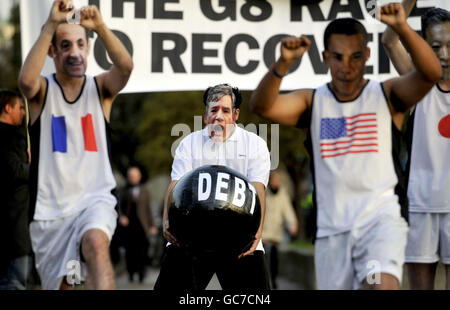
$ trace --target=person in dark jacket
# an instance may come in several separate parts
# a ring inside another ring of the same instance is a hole
[[[27,142],[26,127],[23,120],[26,115],[24,101],[19,93],[9,90],[0,90],[0,198],[0,245],[1,249],[0,260],[0,289],[13,290],[26,289],[27,280],[29,272],[31,247],[29,234],[28,195],[29,156],[27,150]]]
[[[126,265],[129,276],[129,280],[133,281],[134,274],[137,273],[139,277],[139,281],[143,282],[145,275],[150,236],[158,233],[158,228],[154,225],[154,221],[150,207],[150,194],[146,187],[141,183],[142,175],[139,168],[133,166],[128,169],[127,176],[127,185],[122,189],[120,203],[119,227],[122,232],[123,243],[125,247],[125,255]]]

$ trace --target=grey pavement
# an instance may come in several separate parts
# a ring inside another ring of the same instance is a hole
[[[152,290],[157,279],[159,272],[159,268],[152,267],[148,267],[146,276],[142,284],[137,279],[137,275],[135,275],[134,283],[129,281],[127,272],[122,268],[118,267],[120,268],[116,268],[116,286],[117,290]],[[303,289],[301,285],[280,277],[278,280],[278,286],[280,290],[298,290]],[[214,276],[209,284],[206,289],[209,290],[221,290],[221,287],[215,274]]]

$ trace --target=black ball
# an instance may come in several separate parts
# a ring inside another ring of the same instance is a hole
[[[168,208],[170,230],[182,247],[194,254],[225,254],[238,255],[250,247],[258,230],[261,218],[261,211],[260,202],[255,189],[246,177],[234,170],[227,167],[214,165],[205,165],[186,174],[178,181],[171,193]]]

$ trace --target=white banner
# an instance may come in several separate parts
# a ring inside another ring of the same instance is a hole
[[[385,26],[372,17],[376,7],[391,1],[383,0],[166,0],[82,0],[73,2],[76,7],[91,4],[97,5],[107,26],[114,31],[133,55],[134,70],[124,92],[176,91],[181,90],[203,90],[209,86],[225,82],[246,90],[253,90],[279,55],[279,42],[284,35],[308,35],[314,43],[308,53],[288,77],[283,80],[282,89],[289,90],[307,87],[316,87],[330,79],[329,73],[322,61],[323,33],[330,20],[343,17],[353,17],[359,19],[366,27],[370,35],[371,58],[367,64],[367,77],[382,80],[396,75],[385,54],[380,41]],[[28,54],[49,14],[53,0],[20,0],[22,48],[23,59]],[[92,38],[87,74],[96,75],[110,68],[110,60],[95,33]],[[420,16],[427,8],[436,6],[450,10],[450,0],[419,0],[408,22],[415,30],[420,30]],[[42,74],[52,73],[55,69],[49,57]]]

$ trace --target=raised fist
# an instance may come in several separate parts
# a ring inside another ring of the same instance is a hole
[[[75,12],[74,7],[71,1],[69,0],[55,0],[53,3],[49,18],[48,18],[51,22],[59,24],[65,22],[70,19],[71,19]]]
[[[385,5],[380,8],[379,17],[381,22],[382,22],[393,28],[394,30],[398,27],[403,25],[406,24],[406,14],[405,14],[403,6],[399,3],[391,3],[386,5]]]
[[[290,36],[292,37],[287,37],[282,40],[281,47],[281,58],[285,61],[289,63],[293,63],[298,59],[303,56],[303,55],[309,48],[312,42],[305,36],[298,37]]]
[[[99,27],[103,25],[103,20],[101,15],[98,9],[95,5],[89,5],[91,6],[86,6],[80,9],[81,19],[81,25],[86,28],[90,30],[97,31]]]

